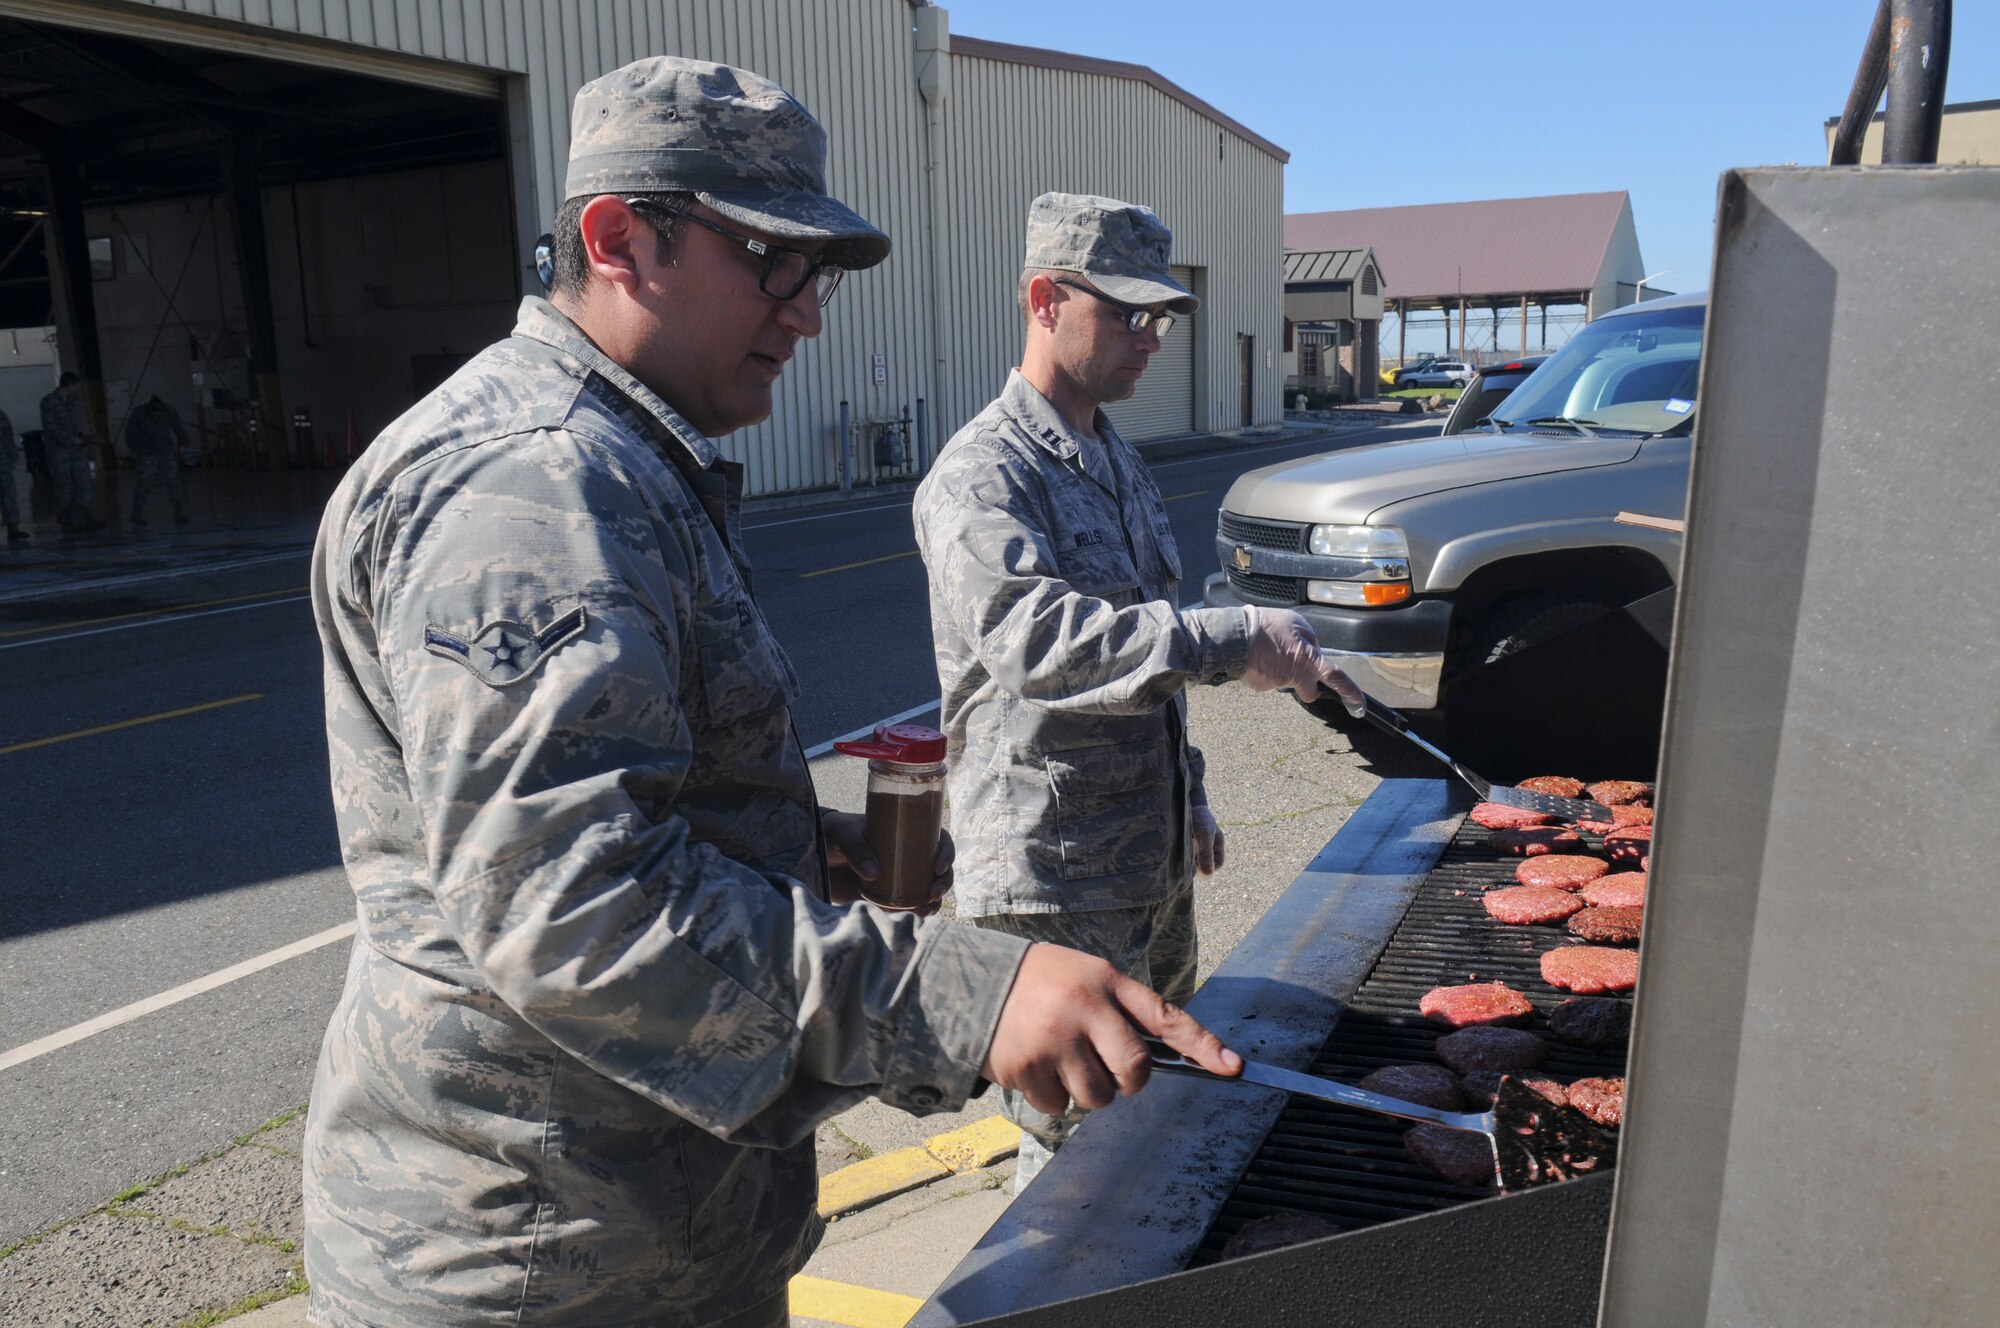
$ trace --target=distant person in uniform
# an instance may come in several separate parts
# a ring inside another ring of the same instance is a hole
[[[917,1114],[956,1109],[991,1079],[1056,1110],[1072,1096],[1100,1105],[1146,1082],[1148,1028],[1223,1074],[1239,1065],[1209,1032],[1096,957],[834,897],[828,872],[862,842],[854,819],[820,811],[791,717],[799,683],[752,592],[741,517],[743,471],[713,440],[769,416],[773,389],[845,272],[881,263],[889,238],[826,192],[826,132],[789,92],[747,70],[661,56],[588,82],[576,95],[550,299],[525,298],[515,327],[394,422],[352,467],[328,504],[315,551],[312,598],[323,649],[332,789],[360,931],[320,1055],[304,1143],[304,1253],[313,1322],[327,1328],[777,1328],[788,1323],[787,1287],[820,1240],[813,1127],[870,1095]]]
[[[134,461],[136,477],[130,520],[134,526],[143,527],[147,524],[143,511],[146,500],[155,483],[164,484],[170,498],[176,524],[189,523],[180,477],[180,450],[188,441],[178,413],[156,393],[132,413],[126,424],[125,441]]]
[[[75,372],[63,372],[57,388],[41,398],[40,407],[45,458],[51,474],[58,525],[64,532],[83,532],[98,529],[103,524],[93,514],[90,450],[97,440],[85,430],[81,380]]]
[[[1358,700],[1359,689],[1321,657],[1311,625],[1289,609],[1179,608],[1182,566],[1158,488],[1140,455],[1120,437],[1101,407],[1130,397],[1176,317],[1194,313],[1199,301],[1171,275],[1169,229],[1146,207],[1094,196],[1047,193],[1032,202],[1017,298],[1027,328],[1024,356],[999,397],[949,441],[914,502],[917,542],[928,569],[933,633],[950,755],[949,796],[957,855],[956,915],[989,929],[1094,953],[1177,1004],[1193,993],[1197,963],[1192,879],[1223,864],[1223,835],[1207,804],[1202,753],[1188,741],[1184,688],[1241,679],[1260,691],[1289,687],[1309,701],[1324,687]],[[1015,1188],[1026,1185],[1082,1117],[1076,1108],[1049,1114],[1007,1090],[1002,1110],[1024,1129]]]
[[[20,454],[13,425],[4,412],[0,412],[0,518],[4,518],[6,536],[9,543],[17,543],[29,539],[27,531],[20,526],[21,514],[15,474]]]

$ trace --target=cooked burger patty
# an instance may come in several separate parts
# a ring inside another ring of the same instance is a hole
[[[1556,949],[1541,955],[1540,966],[1542,976],[1551,986],[1583,994],[1593,994],[1631,990],[1636,984],[1639,957],[1636,951],[1580,944]]]
[[[1579,847],[1583,841],[1575,832],[1555,826],[1535,826],[1515,829],[1501,829],[1492,831],[1488,838],[1489,846],[1498,852],[1520,856],[1535,856],[1560,852]]]
[[[1551,814],[1496,803],[1482,802],[1474,806],[1468,816],[1476,823],[1490,829],[1504,829],[1546,825],[1556,820]]]
[[[1296,1213],[1277,1213],[1246,1222],[1226,1243],[1220,1253],[1220,1259],[1228,1260],[1265,1252],[1341,1233],[1342,1228],[1327,1219],[1313,1215]]]
[[[1568,1086],[1569,1103],[1599,1125],[1610,1127],[1622,1125],[1623,1103],[1625,1081],[1624,1077],[1581,1078]]]
[[[1460,1090],[1471,1109],[1482,1111],[1491,1110],[1496,1100],[1502,1074],[1494,1071],[1480,1071],[1464,1076],[1459,1082]],[[1559,1080],[1536,1074],[1516,1074],[1511,1077],[1552,1104],[1559,1106],[1567,1105],[1566,1090]]]
[[[1552,1036],[1569,1044],[1592,1048],[1614,1047],[1628,1041],[1633,1010],[1628,1002],[1606,997],[1572,997],[1561,1004],[1549,1016],[1549,1029]]]
[[[1649,851],[1653,827],[1649,825],[1638,826],[1615,827],[1603,836],[1604,847],[1613,862],[1639,862]]]
[[[1435,1044],[1440,1061],[1461,1076],[1483,1070],[1511,1073],[1538,1068],[1546,1061],[1547,1044],[1540,1036],[1523,1030],[1488,1026],[1468,1028],[1440,1037]]]
[[[1496,1169],[1492,1144],[1485,1135],[1424,1123],[1409,1130],[1403,1136],[1404,1149],[1411,1160],[1456,1184],[1472,1186],[1490,1186],[1495,1183]]]
[[[1584,908],[1584,904],[1575,894],[1550,886],[1535,885],[1505,888],[1490,892],[1483,897],[1482,904],[1490,915],[1501,922],[1518,925],[1544,925],[1562,921]]]
[[[1586,907],[1568,920],[1568,931],[1588,941],[1605,944],[1636,944],[1640,937],[1643,907]]]
[[[1623,826],[1650,826],[1653,822],[1653,812],[1651,808],[1638,806],[1618,806],[1609,808],[1612,813],[1611,821],[1597,821],[1589,820],[1575,822],[1576,828],[1584,832],[1602,835]]]
[[[1533,1006],[1523,994],[1498,982],[1436,987],[1421,997],[1419,1011],[1425,1018],[1452,1028],[1521,1023],[1533,1018]],[[1560,892],[1550,892],[1574,905],[1579,902]]]
[[[1581,897],[1586,904],[1595,907],[1643,907],[1647,888],[1647,875],[1642,872],[1624,872],[1604,876],[1585,885],[1581,891]]]
[[[1578,798],[1584,793],[1585,786],[1582,781],[1566,777],[1544,776],[1523,780],[1516,786],[1526,791],[1564,798]]]
[[[1376,1070],[1360,1080],[1357,1087],[1405,1101],[1453,1112],[1464,1110],[1466,1104],[1457,1079],[1440,1065],[1390,1065]]]
[[[1577,891],[1609,873],[1609,865],[1601,859],[1577,854],[1546,854],[1527,859],[1516,867],[1515,879],[1524,886],[1545,886],[1568,891]]]
[[[1650,805],[1654,789],[1652,785],[1635,781],[1610,780],[1591,784],[1586,788],[1590,798],[1608,807],[1632,804]]]

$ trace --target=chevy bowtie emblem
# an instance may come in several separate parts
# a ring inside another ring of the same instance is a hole
[[[1238,544],[1233,551],[1232,560],[1236,568],[1241,571],[1247,571],[1251,568],[1253,559],[1250,549],[1246,545]]]

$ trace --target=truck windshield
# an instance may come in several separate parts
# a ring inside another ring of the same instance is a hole
[[[1655,434],[1689,429],[1694,415],[1705,306],[1682,306],[1605,318],[1586,325],[1491,412],[1495,426],[1573,424],[1579,437],[1594,431],[1611,430]]]

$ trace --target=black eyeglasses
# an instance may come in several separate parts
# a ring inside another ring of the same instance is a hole
[[[1114,299],[1088,286],[1059,278],[1053,283],[1089,295],[1125,315],[1125,325],[1129,331],[1137,333],[1153,327],[1157,336],[1163,337],[1175,326],[1176,318],[1171,313],[1163,312],[1157,313],[1141,308],[1136,308]]]
[[[763,260],[758,287],[768,297],[781,301],[793,300],[810,283],[816,284],[816,303],[822,307],[827,305],[845,274],[845,268],[822,262],[799,250],[770,244],[698,216],[690,211],[669,207],[644,198],[626,198],[623,202],[639,211],[656,213],[675,220],[687,221],[742,244],[749,252]]]

